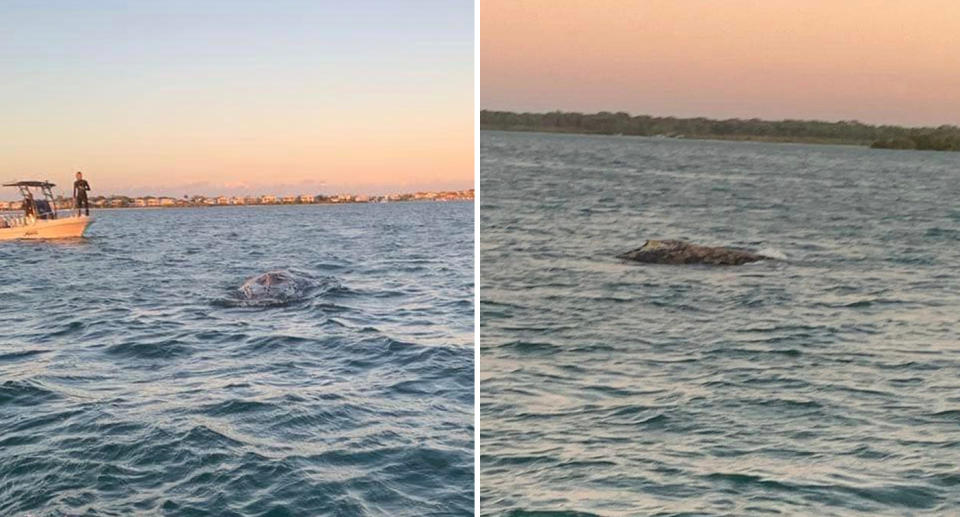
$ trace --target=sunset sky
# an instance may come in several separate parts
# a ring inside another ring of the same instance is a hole
[[[960,124],[960,2],[944,0],[899,1],[895,0],[594,0],[482,0],[479,8],[480,100],[482,108],[525,111],[627,111],[634,114],[782,119],[860,120],[864,122],[915,125]]]
[[[376,193],[473,187],[473,4],[467,1],[423,0],[405,2],[361,0],[348,2],[302,1],[166,1],[158,2],[13,0],[0,4],[0,115],[0,180],[43,177],[61,185],[68,195],[73,171],[84,170],[93,188],[92,195],[107,194]],[[0,193],[7,200],[14,191]]]

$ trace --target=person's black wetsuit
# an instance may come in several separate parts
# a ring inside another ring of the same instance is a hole
[[[89,216],[89,203],[87,193],[90,189],[90,187],[87,181],[83,179],[79,179],[74,182],[74,197],[76,200],[76,207],[78,211],[83,207],[87,216]]]

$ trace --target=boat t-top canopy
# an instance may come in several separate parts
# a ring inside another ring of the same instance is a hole
[[[19,181],[4,184],[5,187],[18,187],[24,200],[23,209],[28,216],[32,216],[39,219],[57,219],[57,211],[55,199],[52,190],[53,184],[48,181],[29,180]],[[36,199],[30,188],[39,188],[42,194],[42,199]]]
[[[30,187],[51,188],[56,185],[47,181],[28,180],[26,181],[20,181],[9,183],[4,184],[3,186],[8,187]]]

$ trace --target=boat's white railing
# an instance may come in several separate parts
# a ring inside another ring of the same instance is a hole
[[[0,228],[12,228],[19,227],[27,225],[27,218],[21,215],[16,216],[0,215]]]

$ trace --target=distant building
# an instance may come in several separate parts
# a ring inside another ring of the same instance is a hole
[[[341,193],[332,196],[307,194],[278,196],[271,195],[255,196],[220,196],[216,197],[194,196],[181,198],[148,196],[133,198],[122,196],[97,196],[90,199],[92,207],[176,207],[222,205],[295,204],[330,203],[359,203],[424,200],[441,201],[474,200],[474,189],[453,191],[402,193],[372,196]],[[74,207],[71,199],[61,197],[55,200],[56,207],[63,209],[68,209]],[[0,202],[0,210],[16,210],[21,206],[19,202]]]
[[[0,201],[0,210],[7,210],[11,209],[11,204],[10,202]]]

